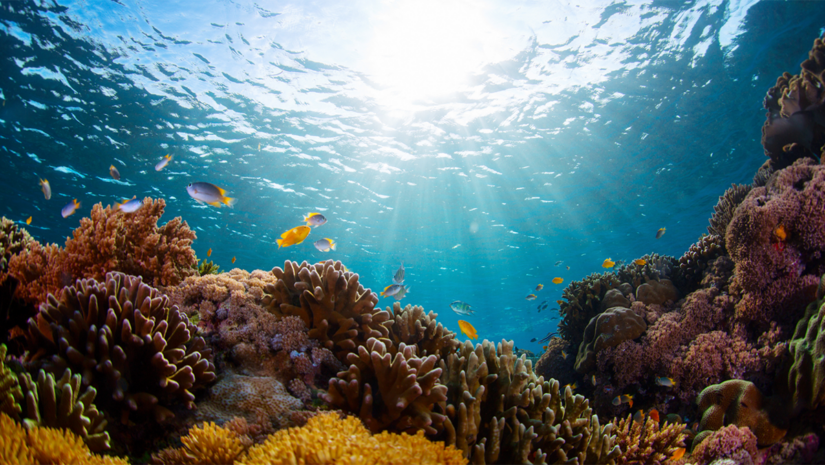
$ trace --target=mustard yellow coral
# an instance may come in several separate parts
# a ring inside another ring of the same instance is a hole
[[[340,419],[338,415],[330,413],[317,415],[309,420],[305,426],[279,431],[272,435],[263,443],[250,448],[238,463],[246,465],[262,464],[330,464],[387,465],[412,462],[434,464],[464,464],[468,463],[460,451],[443,443],[428,441],[421,432],[414,436],[384,432],[373,437],[357,418],[351,417]]]
[[[5,414],[0,413],[0,445],[0,463],[7,464],[29,464],[56,465],[60,464],[95,465],[127,465],[128,461],[121,458],[96,455],[92,453],[80,437],[68,430],[51,428],[35,427],[28,430]]]
[[[187,436],[180,438],[185,447],[177,449],[166,449],[153,456],[153,462],[157,464],[172,464],[185,465],[189,464],[208,465],[217,465],[232,464],[235,460],[251,443],[251,439],[244,435],[239,435],[227,428],[218,426],[212,422],[208,422],[199,427],[195,427],[190,430]]]

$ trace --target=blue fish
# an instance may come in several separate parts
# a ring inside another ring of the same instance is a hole
[[[456,313],[460,315],[473,315],[474,311],[472,310],[470,305],[464,302],[460,301],[455,301],[450,304],[450,308]]]

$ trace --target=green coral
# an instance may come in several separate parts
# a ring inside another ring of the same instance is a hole
[[[24,397],[16,375],[5,365],[5,361],[7,348],[4,344],[0,344],[0,412],[8,414],[11,418],[17,418],[22,410],[18,402]]]
[[[219,265],[215,265],[212,261],[207,261],[207,259],[203,259],[197,266],[197,269],[200,276],[203,276],[209,274],[218,274]]]

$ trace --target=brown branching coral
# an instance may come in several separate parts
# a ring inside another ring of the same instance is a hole
[[[661,425],[657,420],[648,416],[645,420],[634,420],[630,414],[625,418],[615,421],[616,445],[620,447],[622,453],[617,463],[622,464],[654,465],[663,463],[680,448],[685,447],[685,439],[687,435],[683,432],[687,426],[682,423],[665,423]]]
[[[329,261],[313,264],[286,261],[283,269],[276,267],[271,271],[278,279],[277,283],[266,285],[263,303],[275,315],[291,315],[301,317],[309,329],[309,338],[320,340],[322,347],[330,350],[342,361],[346,361],[348,355],[367,342],[370,337],[385,340],[389,337],[390,313],[374,308],[378,301],[377,295],[366,289],[358,281],[358,275],[344,270],[342,263]]]
[[[448,330],[435,320],[438,315],[432,312],[426,313],[421,306],[406,305],[402,310],[400,303],[395,302],[391,310],[388,306],[386,311],[392,315],[393,320],[389,337],[393,344],[391,351],[402,343],[416,346],[420,356],[435,355],[442,358],[453,352],[461,344],[455,337],[455,333]]]
[[[23,373],[18,376],[22,390],[22,411],[20,415],[27,427],[39,426],[69,429],[81,438],[92,451],[98,452],[110,449],[109,435],[105,430],[107,422],[93,403],[97,391],[91,385],[82,390],[80,375],[74,375],[67,369],[61,378],[57,379],[50,373],[40,370],[36,381],[27,373]]]
[[[20,228],[11,220],[4,217],[0,217],[0,271],[5,271],[8,261],[11,256],[20,252],[25,249],[28,244],[33,240],[25,228]]]
[[[36,319],[30,319],[27,337],[32,361],[38,361],[49,373],[62,373],[67,367],[82,375],[83,387],[93,385],[99,390],[98,406],[125,421],[131,412],[151,415],[157,422],[173,416],[170,406],[177,405],[194,408],[194,396],[192,392],[215,379],[214,368],[210,360],[212,349],[206,349],[204,340],[196,335],[196,329],[175,306],[169,307],[168,298],[142,282],[141,278],[117,273],[107,273],[105,283],[90,279],[79,280],[75,286],[64,288],[59,300],[51,294]]]
[[[82,439],[70,431],[66,430],[42,427],[34,427],[27,430],[8,416],[0,413],[0,442],[0,463],[15,464],[54,464],[93,465],[124,465],[129,464],[127,460],[115,457],[95,455],[91,452]]]
[[[732,220],[737,207],[739,206],[751,190],[753,186],[740,184],[732,184],[718,200],[717,205],[714,206],[714,212],[709,221],[711,225],[707,228],[710,235],[720,236],[722,240],[722,246],[724,247],[724,239],[728,225]]]
[[[31,304],[38,304],[44,301],[48,293],[58,293],[60,288],[71,281],[65,267],[66,255],[65,251],[55,244],[43,245],[36,241],[29,242],[25,249],[10,257],[8,264],[8,275],[19,282],[13,296]]]
[[[232,430],[223,426],[218,426],[212,422],[208,422],[190,429],[187,435],[181,438],[182,448],[167,448],[153,455],[153,463],[157,464],[180,465],[222,465],[233,464],[238,457],[252,444],[251,438],[236,433]]]
[[[440,429],[445,417],[433,411],[434,404],[446,401],[446,387],[438,383],[442,370],[435,367],[438,360],[436,355],[417,357],[414,347],[401,343],[395,355],[390,354],[385,344],[374,338],[370,338],[365,346],[359,346],[356,353],[350,354],[347,360],[350,368],[329,381],[329,392],[324,398],[333,406],[347,412],[357,413],[371,431],[376,432],[388,429],[401,432],[414,432],[422,430],[433,435]]]
[[[336,414],[328,413],[312,417],[305,426],[278,431],[262,444],[254,446],[236,463],[249,465],[264,464],[287,464],[304,463],[311,464],[334,463],[344,463],[356,465],[392,465],[411,462],[432,464],[455,465],[467,464],[467,460],[453,446],[446,446],[442,443],[429,441],[420,433],[416,435],[402,435],[385,432],[372,436],[357,418],[349,417],[341,419]]]
[[[192,267],[198,264],[194,252],[190,247],[196,235],[179,216],[161,226],[157,226],[165,208],[165,200],[146,197],[141,208],[133,213],[124,213],[110,206],[104,208],[99,203],[93,207],[89,217],[81,219],[79,227],[74,230],[73,237],[65,243],[67,271],[75,278],[93,278],[100,281],[108,271],[118,271],[131,275],[140,276],[149,284],[157,286],[175,286],[187,277],[197,274]]]

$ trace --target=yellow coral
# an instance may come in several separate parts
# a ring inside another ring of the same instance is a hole
[[[437,464],[467,464],[466,460],[461,452],[453,447],[427,440],[421,432],[414,436],[384,432],[373,437],[357,418],[351,417],[340,419],[337,414],[318,414],[309,420],[305,426],[279,431],[272,435],[262,444],[252,447],[238,463],[247,465],[260,464],[333,464],[386,465],[410,462]]]
[[[15,422],[5,414],[0,414],[0,429],[3,433],[0,437],[0,463],[9,464],[37,464],[120,465],[127,465],[128,461],[121,458],[96,455],[92,453],[80,437],[68,430],[38,427],[34,427],[27,431],[23,426]]]
[[[221,465],[234,463],[235,459],[251,444],[251,440],[246,436],[240,436],[229,429],[217,426],[214,422],[208,422],[201,426],[192,428],[186,437],[180,438],[185,448],[175,449],[165,449],[153,457],[153,462],[163,464],[178,464]]]

